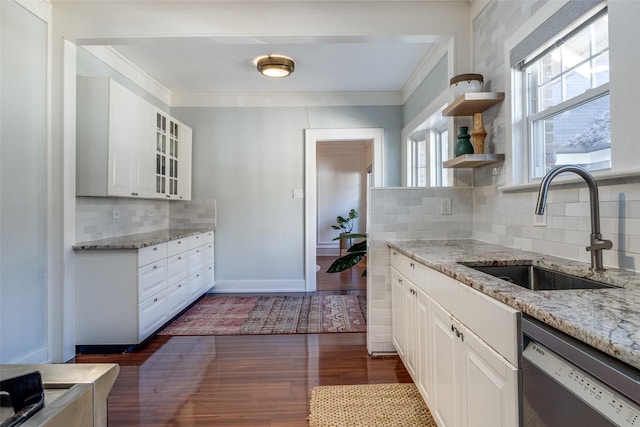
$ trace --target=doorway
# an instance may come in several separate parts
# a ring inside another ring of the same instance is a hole
[[[317,290],[317,272],[318,266],[325,271],[329,260],[323,260],[318,257],[318,190],[318,153],[317,149],[319,144],[329,144],[334,148],[341,146],[347,147],[358,144],[369,147],[368,165],[364,166],[364,186],[362,190],[363,200],[366,200],[367,194],[368,171],[370,170],[371,186],[382,186],[382,157],[383,129],[375,128],[364,128],[362,129],[309,129],[305,131],[305,274],[306,291],[312,292]],[[357,283],[364,281],[366,287],[366,279],[359,279],[356,267],[342,273],[328,273],[335,277],[321,275],[322,280],[327,282],[322,287],[338,286],[335,282],[342,281],[351,282],[353,286],[363,286]],[[366,231],[368,223],[366,202],[358,219],[365,225],[361,228]],[[339,277],[341,274],[349,275],[350,277]],[[353,273],[357,277],[351,277]]]

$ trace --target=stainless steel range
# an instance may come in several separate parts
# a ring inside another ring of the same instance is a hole
[[[0,427],[21,426],[27,427],[44,426],[107,426],[107,397],[119,372],[119,366],[115,364],[64,364],[18,365],[0,365],[0,380],[4,388],[12,388],[13,394],[10,398],[8,391],[1,392],[2,400],[0,407]]]

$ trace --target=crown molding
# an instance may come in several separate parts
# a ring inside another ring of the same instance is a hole
[[[113,48],[109,46],[95,45],[82,45],[82,47],[94,56],[109,66],[158,99],[166,105],[170,105],[172,95],[171,91],[146,73]]]
[[[419,86],[442,58],[442,57],[448,53],[448,41],[436,44],[434,48],[429,52],[401,90],[401,103],[404,104],[412,94]]]

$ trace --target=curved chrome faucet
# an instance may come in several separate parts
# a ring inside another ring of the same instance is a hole
[[[572,172],[577,174],[585,180],[588,186],[590,195],[591,225],[590,246],[586,247],[586,250],[591,252],[591,270],[600,272],[604,271],[603,262],[602,250],[612,248],[612,242],[609,240],[603,240],[600,231],[599,197],[597,184],[594,178],[588,171],[581,167],[574,165],[566,165],[556,167],[548,172],[541,182],[538,197],[535,213],[542,216],[545,208],[547,195],[551,181],[558,175],[564,172]]]

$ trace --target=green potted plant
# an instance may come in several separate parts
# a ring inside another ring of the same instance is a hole
[[[336,219],[337,225],[333,225],[332,228],[341,231],[340,235],[332,240],[339,240],[346,243],[348,247],[346,255],[342,256],[342,243],[341,246],[340,257],[333,262],[326,272],[331,273],[335,273],[340,272],[352,267],[360,262],[366,254],[367,248],[366,234],[356,233],[352,233],[354,224],[354,220],[358,218],[358,213],[355,209],[351,209],[346,218],[340,215]],[[352,239],[361,239],[365,239],[351,245]],[[366,277],[366,268],[361,275]]]

